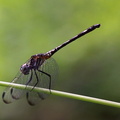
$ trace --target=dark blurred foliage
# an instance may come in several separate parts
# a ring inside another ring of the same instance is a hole
[[[19,66],[23,64],[30,56],[39,53],[43,53],[48,51],[59,45],[80,32],[94,24],[101,23],[101,28],[97,29],[91,33],[83,37],[61,50],[53,56],[56,60],[59,66],[59,78],[56,82],[55,88],[53,89],[64,91],[100,98],[116,101],[120,102],[120,96],[119,92],[120,88],[120,34],[119,35],[120,27],[120,16],[119,11],[120,1],[116,0],[107,1],[99,0],[80,0],[82,1],[76,0],[31,0],[24,0],[16,1],[12,0],[8,1],[0,0],[0,75],[1,81],[11,81],[14,77],[19,69]],[[101,105],[65,98],[55,96],[51,96],[36,106],[32,107],[28,105],[25,99],[20,100],[13,103],[9,105],[4,104],[0,98],[0,119],[3,120],[45,120],[74,120],[72,119],[81,120],[120,120],[120,109]],[[4,88],[0,87],[0,93],[2,94]]]

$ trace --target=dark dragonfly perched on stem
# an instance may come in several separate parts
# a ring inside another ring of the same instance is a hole
[[[2,97],[4,102],[8,104],[9,103],[13,102],[15,100],[19,99],[25,95],[26,95],[27,100],[30,105],[34,105],[41,100],[45,99],[47,95],[47,94],[40,92],[42,93],[38,93],[33,91],[34,87],[38,87],[47,88],[50,90],[51,90],[53,80],[55,80],[57,75],[57,65],[55,61],[51,56],[59,50],[65,46],[79,38],[88,33],[100,27],[100,24],[97,24],[90,27],[77,35],[64,43],[48,52],[43,54],[38,54],[31,56],[31,57],[26,63],[22,65],[18,74],[13,80],[12,82],[15,83],[21,84],[25,84],[27,88],[28,85],[33,86],[32,90],[30,90],[30,91],[26,89],[24,90],[18,89],[11,87],[6,88],[6,89],[3,93]]]

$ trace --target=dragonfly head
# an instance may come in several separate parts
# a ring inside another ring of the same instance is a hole
[[[30,69],[29,65],[25,63],[25,64],[22,65],[20,69],[21,72],[25,75],[29,74]]]

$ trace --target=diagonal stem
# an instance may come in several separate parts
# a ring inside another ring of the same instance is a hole
[[[47,94],[50,94],[58,96],[70,98],[84,101],[95,103],[108,106],[120,108],[120,103],[118,102],[116,102],[108,100],[101,99],[92,97],[90,97],[82,95],[75,94],[66,92],[59,91],[53,90],[52,89],[50,93],[49,89],[42,88],[36,87],[33,89],[33,91],[38,92],[43,92]],[[26,87],[26,85],[19,84],[6,82],[0,81],[0,86],[12,87],[20,89],[26,89],[31,90],[33,87],[34,86],[27,86],[27,89]]]

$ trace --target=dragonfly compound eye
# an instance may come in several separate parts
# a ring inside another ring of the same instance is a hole
[[[28,65],[29,64],[23,64],[20,69],[23,74],[25,75],[29,74],[30,68]]]

